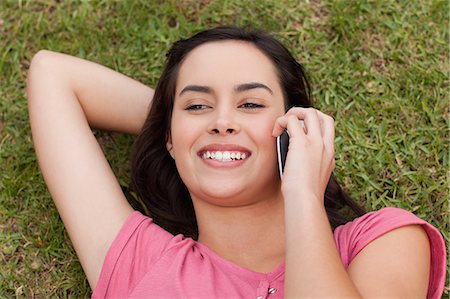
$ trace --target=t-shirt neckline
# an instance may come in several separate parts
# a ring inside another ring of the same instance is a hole
[[[242,276],[259,281],[265,280],[269,281],[273,281],[277,279],[284,274],[285,270],[285,261],[282,262],[271,271],[266,273],[258,272],[244,267],[236,264],[233,262],[221,256],[211,249],[206,245],[195,241],[195,246],[199,250],[201,254],[208,256],[212,263],[217,264],[238,276]]]

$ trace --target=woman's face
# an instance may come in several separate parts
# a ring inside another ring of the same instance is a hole
[[[276,144],[272,132],[276,118],[284,114],[283,93],[273,64],[263,53],[250,43],[238,41],[221,41],[203,44],[190,52],[181,66],[178,74],[171,126],[171,137],[167,146],[176,163],[177,168],[194,201],[199,200],[222,206],[232,206],[247,205],[265,198],[272,198],[280,193],[280,181],[278,177],[276,161]]]

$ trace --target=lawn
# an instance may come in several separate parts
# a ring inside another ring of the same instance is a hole
[[[166,52],[172,42],[206,28],[221,24],[231,24],[266,29],[283,41],[305,67],[312,78],[316,106],[336,119],[336,175],[351,195],[369,211],[391,206],[407,209],[436,226],[449,242],[448,180],[449,136],[449,90],[448,1],[365,1],[257,1],[189,1],[93,1],[7,0],[0,2],[0,289],[0,297],[89,297],[91,291],[38,168],[31,138],[25,93],[25,79],[31,58],[40,49],[60,51],[98,62],[137,79],[151,86],[155,86],[163,64]],[[111,132],[97,132],[98,138],[121,183],[126,186],[129,181],[127,161],[133,137]]]

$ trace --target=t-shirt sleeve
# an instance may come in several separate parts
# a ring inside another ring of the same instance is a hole
[[[398,208],[385,208],[378,211],[368,213],[350,222],[335,229],[334,235],[336,244],[338,248],[342,262],[346,268],[360,251],[371,242],[382,235],[398,228],[409,225],[421,225],[424,230],[427,234],[429,239],[431,256],[430,271],[428,294],[427,298],[440,298],[445,284],[446,258],[445,246],[443,238],[440,232],[433,226],[409,212]]]
[[[136,210],[128,217],[109,249],[106,255],[97,285],[92,295],[92,298],[126,298],[129,293],[145,274],[148,270],[152,263],[160,257],[164,250],[176,237],[166,231],[154,223],[151,218],[145,216]]]

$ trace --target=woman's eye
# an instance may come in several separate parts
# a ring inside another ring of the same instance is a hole
[[[193,104],[188,106],[184,109],[187,110],[191,110],[195,111],[202,110],[209,108],[209,106],[208,105],[200,104]]]
[[[256,109],[263,108],[264,106],[259,104],[253,103],[249,102],[251,103],[245,103],[240,106],[241,107],[247,109]]]

